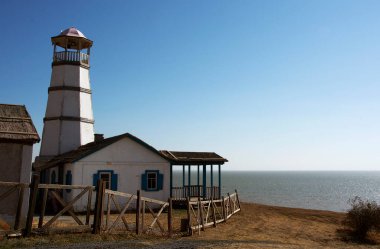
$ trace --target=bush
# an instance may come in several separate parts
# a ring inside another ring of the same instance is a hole
[[[363,200],[357,196],[354,198],[349,200],[349,204],[351,205],[351,209],[349,209],[346,217],[344,221],[345,225],[352,229],[354,235],[357,239],[362,240],[366,239],[368,232],[372,230],[380,230],[380,206],[374,201]]]

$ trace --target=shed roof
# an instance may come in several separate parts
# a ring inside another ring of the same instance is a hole
[[[10,142],[31,144],[39,142],[40,138],[33,123],[31,118],[24,105],[20,105],[0,104],[0,142]]]

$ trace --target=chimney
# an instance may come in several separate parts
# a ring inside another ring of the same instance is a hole
[[[104,134],[94,134],[94,141],[97,142],[102,141],[104,138]]]

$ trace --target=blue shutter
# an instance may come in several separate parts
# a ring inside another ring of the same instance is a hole
[[[111,181],[111,190],[117,191],[118,181],[118,176],[117,174],[113,174],[112,172]]]
[[[72,185],[72,175],[71,170],[67,170],[65,180],[65,184],[68,185]],[[66,189],[66,192],[69,193],[71,192],[71,189]]]
[[[96,173],[97,174],[93,174],[93,186],[97,187],[97,183],[99,175]]]
[[[145,173],[146,174],[142,174],[141,177],[141,190],[147,190],[147,174]]]
[[[50,183],[52,184],[56,184],[57,183],[56,179],[56,175],[55,171],[52,171],[51,175],[51,179]]]
[[[157,181],[158,179],[157,184],[157,190],[162,190],[163,188],[163,174],[158,174],[158,178]]]
[[[68,170],[66,173],[66,179],[65,184],[68,185],[72,185],[72,175],[71,170]]]

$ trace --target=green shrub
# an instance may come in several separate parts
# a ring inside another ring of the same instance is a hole
[[[374,201],[363,200],[357,196],[355,198],[348,200],[351,207],[348,212],[344,221],[345,225],[352,229],[353,234],[357,239],[362,240],[366,239],[368,232],[372,230],[380,230],[380,206]]]

